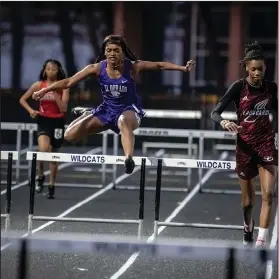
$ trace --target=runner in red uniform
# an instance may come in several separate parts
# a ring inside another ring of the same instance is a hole
[[[255,190],[252,179],[259,174],[262,192],[262,205],[260,217],[260,227],[256,244],[257,247],[262,247],[266,245],[268,230],[271,219],[271,212],[277,173],[277,152],[275,132],[273,126],[275,121],[271,122],[269,117],[271,112],[275,113],[277,116],[272,119],[277,120],[278,103],[277,102],[277,84],[263,79],[265,71],[265,67],[264,58],[261,47],[257,42],[246,46],[245,52],[245,56],[242,62],[243,69],[247,71],[249,77],[234,82],[229,88],[212,113],[212,119],[226,129],[237,134],[236,161],[236,172],[238,173],[242,194],[242,202],[244,222],[244,234],[243,243],[246,244],[253,242],[253,234],[254,222],[252,219],[252,210],[255,200]],[[228,120],[222,119],[221,114],[232,100],[235,104],[237,115],[237,124]]]
[[[66,76],[60,62],[56,60],[49,59],[44,64],[39,77],[40,81],[35,82],[25,94],[20,98],[20,103],[28,112],[32,118],[37,120],[38,126],[38,131],[37,131],[39,150],[41,152],[54,152],[61,147],[63,141],[65,120],[64,119],[64,115],[67,110],[69,95],[69,90],[54,91],[48,92],[44,97],[40,99],[39,106],[39,111],[31,108],[27,101],[33,93],[54,83],[67,77]],[[54,198],[54,188],[58,165],[56,162],[50,162],[50,180],[48,188],[48,198],[50,199]],[[36,190],[39,194],[43,189],[43,184],[45,179],[43,162],[39,162],[39,176],[36,187]]]

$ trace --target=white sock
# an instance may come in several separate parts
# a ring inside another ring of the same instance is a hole
[[[268,233],[268,229],[264,228],[259,228],[258,237],[258,239],[262,239],[266,241]]]

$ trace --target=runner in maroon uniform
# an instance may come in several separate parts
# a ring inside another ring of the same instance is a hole
[[[37,131],[39,150],[41,152],[53,152],[60,148],[63,142],[64,130],[64,114],[67,110],[69,95],[68,89],[57,91],[52,91],[48,93],[42,98],[40,100],[39,107],[39,111],[36,110],[30,107],[27,101],[32,95],[35,92],[67,77],[66,76],[60,63],[56,60],[48,59],[44,64],[40,74],[40,81],[35,82],[25,94],[20,98],[20,103],[29,113],[31,117],[37,120],[38,126],[38,131]],[[58,166],[57,162],[50,162],[50,181],[48,189],[48,198],[54,198],[54,185]],[[40,193],[43,189],[43,184],[45,179],[43,162],[39,162],[39,175],[38,182],[36,186],[36,191]]]
[[[276,83],[264,80],[265,67],[264,58],[261,47],[257,42],[246,46],[245,52],[245,56],[242,62],[243,69],[247,71],[249,77],[234,82],[229,88],[212,113],[212,119],[226,129],[237,134],[236,161],[236,172],[238,173],[242,194],[242,202],[244,222],[244,234],[243,243],[245,244],[253,242],[253,234],[254,222],[252,219],[252,210],[255,199],[255,191],[252,179],[259,174],[262,191],[262,205],[260,217],[260,227],[256,245],[258,247],[264,246],[267,241],[268,228],[270,224],[272,204],[277,173],[277,156],[275,132],[272,123],[269,118],[271,111],[277,115],[272,119],[277,119],[278,104],[277,103],[277,87]],[[237,115],[237,124],[228,120],[222,119],[221,114],[232,100],[235,104]]]

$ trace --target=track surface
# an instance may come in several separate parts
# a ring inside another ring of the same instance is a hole
[[[225,278],[225,262],[209,261],[185,261],[174,259],[154,259],[141,256],[131,259],[129,255],[114,256],[106,254],[98,255],[46,253],[32,253],[30,257],[29,278],[39,279],[52,278],[94,279],[109,278],[113,279],[120,278],[148,278],[152,279],[183,278],[192,279]],[[47,200],[45,193],[36,195],[35,202],[35,215],[57,216],[66,211],[72,209],[66,217],[86,217],[128,219],[138,219],[138,191],[118,190],[114,191],[110,189],[98,195],[100,189],[69,187],[56,187],[56,200]],[[172,221],[217,224],[223,224],[242,225],[240,195],[199,194],[198,192],[185,206]],[[37,233],[49,231],[54,232],[76,232],[98,234],[136,235],[138,228],[134,225],[92,224],[55,222],[35,232]],[[242,241],[242,231],[184,228],[165,228],[159,236],[166,237],[232,240]],[[98,171],[99,167],[78,164],[66,167],[59,172],[57,181],[65,183],[101,184],[101,175]],[[29,199],[29,187],[25,185],[12,192],[12,211],[11,228],[25,233],[27,229],[27,219]],[[238,190],[238,184],[233,172],[212,172],[206,176],[208,178],[204,185],[205,188],[230,189]],[[160,220],[164,220],[169,217],[189,193],[177,192],[162,192],[161,201]],[[17,275],[18,253],[4,249],[1,256],[1,279],[15,279]],[[144,236],[151,236],[153,232],[155,191],[146,191],[145,198],[145,205]],[[248,261],[244,263],[237,263],[237,279],[256,279],[255,267]],[[185,187],[187,178],[181,172],[180,175],[164,175],[162,179],[162,187]],[[123,170],[120,165],[117,175],[124,180],[119,184],[139,186],[140,171],[136,171],[129,177],[123,177]],[[156,176],[147,172],[146,179],[146,186],[155,186]],[[261,199],[257,197],[254,215],[257,227]],[[96,193],[97,197],[75,209],[73,207],[90,196]],[[194,169],[191,184],[192,189],[197,185],[197,173]],[[273,275],[270,279],[279,278],[276,263],[273,267]],[[1,195],[1,212],[4,212],[5,200],[5,195]],[[34,221],[33,230],[47,223]],[[27,172],[25,169],[21,178],[21,182],[26,180]],[[76,150],[72,149],[65,152],[82,153],[83,149]],[[5,170],[2,164],[1,179],[5,179]],[[107,186],[110,182],[111,174],[107,174]],[[4,226],[3,219],[1,225],[2,230]],[[2,184],[1,190],[5,189]]]

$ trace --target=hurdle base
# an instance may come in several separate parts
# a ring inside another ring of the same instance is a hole
[[[34,216],[33,215],[32,220],[43,221],[51,221],[70,222],[77,222],[94,223],[121,224],[139,224],[140,222],[140,220],[136,220],[126,219],[128,220],[122,219],[112,219],[92,218],[79,218],[63,217],[59,217],[39,216]]]
[[[216,189],[200,189],[199,193],[206,194],[221,194],[236,195],[241,194],[241,191],[239,190],[232,190],[226,189],[222,190]],[[260,191],[256,191],[255,194],[259,196],[261,196],[261,192]]]
[[[64,183],[56,182],[55,185],[57,187],[75,188],[86,188],[99,189],[103,188],[103,185],[101,184],[91,184],[75,183]]]
[[[176,227],[183,227],[196,228],[215,229],[221,229],[238,230],[243,230],[243,226],[233,225],[222,225],[212,224],[194,223],[187,223],[169,222],[157,222],[158,227],[159,226]],[[258,230],[260,228],[256,227],[255,226],[254,230]]]
[[[189,192],[189,189],[187,188],[169,187],[163,187],[162,186],[161,191],[170,192]],[[115,189],[118,190],[139,190],[140,188],[138,186],[124,185],[115,185]],[[156,187],[150,187],[146,186],[145,189],[147,191],[156,191]]]

